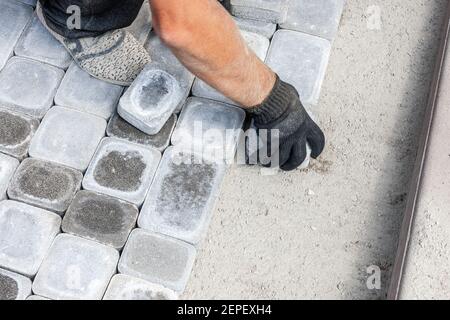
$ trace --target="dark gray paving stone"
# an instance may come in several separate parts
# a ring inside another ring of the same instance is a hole
[[[16,169],[19,165],[19,161],[17,159],[7,155],[0,153],[0,200],[2,200],[6,198],[6,192],[10,181],[13,176]]]
[[[73,199],[76,193],[80,188],[83,177],[80,172],[71,168],[46,161],[31,158],[27,158],[21,163],[10,183],[8,190],[8,198],[20,201],[61,214],[66,211]]]
[[[2,269],[0,269],[0,300],[25,300],[31,293],[31,280],[21,275]]]
[[[127,240],[129,234],[135,225],[138,214],[138,210],[136,206],[124,201],[104,195],[88,191],[79,191],[64,217],[62,227],[63,231],[78,236],[105,244],[113,247],[117,249],[121,249]]]
[[[285,21],[287,16],[288,6],[289,0],[230,0],[230,6],[232,14],[238,17],[258,20],[275,23],[281,23]]]

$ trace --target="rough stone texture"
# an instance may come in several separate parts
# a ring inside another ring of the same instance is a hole
[[[94,78],[80,68],[76,63],[72,63],[63,79],[55,97],[55,104],[64,107],[88,113],[107,119],[114,113],[123,90],[121,86],[108,83],[104,81]]]
[[[234,19],[240,29],[246,31],[256,33],[261,35],[269,39],[272,37],[276,30],[277,26],[276,24],[268,22],[257,20],[250,19],[246,19],[235,17]]]
[[[31,280],[21,275],[2,269],[0,269],[0,300],[25,300],[31,293]]]
[[[2,200],[6,198],[6,192],[10,181],[13,176],[15,171],[19,164],[19,161],[16,159],[6,155],[0,153],[0,200]]]
[[[36,14],[34,14],[32,19],[19,40],[15,48],[15,55],[29,58],[50,64],[66,70],[72,60],[70,55],[63,45],[53,37],[39,20]]]
[[[0,104],[12,110],[21,112],[37,118],[42,118],[52,105],[55,94],[60,82],[64,75],[64,71],[60,69],[50,65],[30,59],[18,57],[12,57],[8,62],[4,69],[0,72]]]
[[[0,107],[0,152],[6,153],[19,159],[20,160],[27,156],[31,139],[39,125],[39,121],[28,117],[19,113],[16,113]]]
[[[17,202],[8,200],[0,202],[0,266],[7,269],[29,276],[33,276],[37,273],[38,269],[46,254],[55,236],[59,233],[61,221],[61,218],[56,214],[24,204]]]
[[[76,300],[80,299],[91,300],[98,300],[102,298],[110,280],[115,272],[119,254],[116,250],[107,246],[85,239],[66,234],[61,234],[56,238],[35,279],[33,285],[33,293],[49,298],[57,300]]]
[[[171,290],[167,289],[162,286],[153,284],[144,280],[129,276],[120,274],[113,277],[104,296],[103,300],[177,300],[177,294]]]
[[[53,107],[46,115],[32,140],[29,153],[33,157],[40,158],[45,160],[52,161],[83,171],[86,169],[101,139],[104,135],[106,127],[106,121],[98,117],[84,113],[60,107]]]
[[[129,234],[135,225],[138,214],[138,209],[133,205],[115,198],[87,191],[79,191],[69,208],[64,218],[62,226],[63,231],[78,236],[105,244],[113,247],[117,249],[121,249],[127,240]]]
[[[238,17],[247,18],[270,22],[277,23],[283,23],[286,19],[288,8],[288,4],[289,0],[230,0],[231,10],[232,14]]]
[[[21,163],[10,183],[8,194],[9,198],[23,202],[61,214],[66,211],[75,195],[80,188],[83,177],[81,173],[73,169],[50,162],[36,159],[28,158]]]
[[[275,33],[272,41],[266,61],[269,66],[285,81],[290,83],[295,86],[299,93],[303,103],[308,104],[317,104],[328,63],[331,46],[329,41],[321,38],[302,33],[288,30],[280,30]]]
[[[111,138],[104,138],[94,156],[83,181],[83,187],[85,189],[109,195],[130,202],[139,206],[143,202],[161,158],[161,154],[155,149],[127,142],[119,139]]]
[[[202,239],[207,228],[226,168],[225,164],[205,163],[199,164],[195,161],[189,164],[179,163],[171,157],[176,156],[173,146],[165,151],[165,153],[140,214],[139,221],[139,227],[152,231],[168,235],[191,243],[196,244]]]
[[[152,16],[150,8],[149,1],[145,0],[140,10],[138,15],[135,20],[130,26],[125,29],[131,32],[140,43],[144,44],[148,39],[149,35],[152,28]]]
[[[157,234],[148,232],[141,229],[135,229],[131,234],[120,259],[118,268],[121,273],[137,277],[179,292],[183,291],[189,278],[190,273],[195,259],[196,251],[194,247],[184,242],[172,238]]]
[[[162,151],[166,149],[170,142],[170,138],[175,126],[177,119],[177,115],[172,115],[157,135],[149,135],[143,132],[131,125],[123,119],[118,115],[116,113],[110,120],[108,124],[107,131],[107,135],[111,137],[117,138],[129,141],[129,142],[136,143],[152,147],[162,152]]]

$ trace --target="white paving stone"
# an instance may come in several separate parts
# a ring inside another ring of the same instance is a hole
[[[33,157],[55,162],[83,171],[87,168],[92,157],[102,137],[104,136],[106,127],[106,121],[99,117],[61,107],[53,107],[47,114],[43,120],[31,143],[29,154]]]
[[[31,280],[28,278],[18,274],[2,269],[0,269],[0,300],[25,300],[31,293]]]
[[[231,13],[237,17],[254,19],[264,21],[276,23],[281,23],[285,21],[287,16],[288,6],[289,0],[230,0],[231,9]]]
[[[59,300],[98,300],[102,298],[110,280],[116,271],[116,267],[119,256],[118,251],[110,247],[88,240],[66,234],[62,234],[57,236],[34,281],[33,286],[33,292],[38,295],[52,299]]]
[[[7,155],[0,153],[0,200],[2,200],[6,198],[6,192],[10,181],[13,176],[15,171],[19,164],[19,161],[16,159]]]
[[[32,301],[46,301],[50,300],[50,299],[36,295],[32,295],[30,296],[25,300]]]
[[[261,35],[269,39],[272,37],[275,32],[278,26],[274,23],[257,20],[251,19],[246,19],[235,17],[234,18],[234,19],[238,26],[241,30],[256,33]]]
[[[7,269],[29,276],[34,276],[43,260],[53,240],[60,230],[61,218],[57,215],[48,211],[14,201],[9,200],[0,202],[0,266]]]

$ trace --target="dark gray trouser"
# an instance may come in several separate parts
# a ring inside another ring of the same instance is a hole
[[[49,27],[57,33],[68,38],[78,38],[90,36],[96,36],[111,30],[123,28],[129,26],[135,19],[142,5],[144,0],[39,0],[42,6],[44,17]],[[77,6],[80,10],[81,15],[79,20],[81,28],[77,29],[72,29],[68,27],[68,22],[73,15],[73,11],[68,11],[69,6]]]

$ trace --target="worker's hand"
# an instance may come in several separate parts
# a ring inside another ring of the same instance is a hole
[[[254,124],[258,131],[262,133],[262,129],[266,129],[273,134],[274,130],[278,129],[279,139],[279,147],[271,145],[271,139],[262,139],[267,141],[267,148],[269,157],[273,156],[275,152],[279,152],[279,165],[282,170],[287,171],[293,170],[300,166],[305,160],[307,155],[306,144],[308,143],[312,149],[311,156],[316,159],[322,152],[324,148],[325,140],[324,134],[318,126],[310,117],[301,103],[297,90],[289,84],[284,82],[278,76],[275,85],[270,95],[261,105],[250,110],[254,120]],[[269,166],[274,164],[263,164]]]

